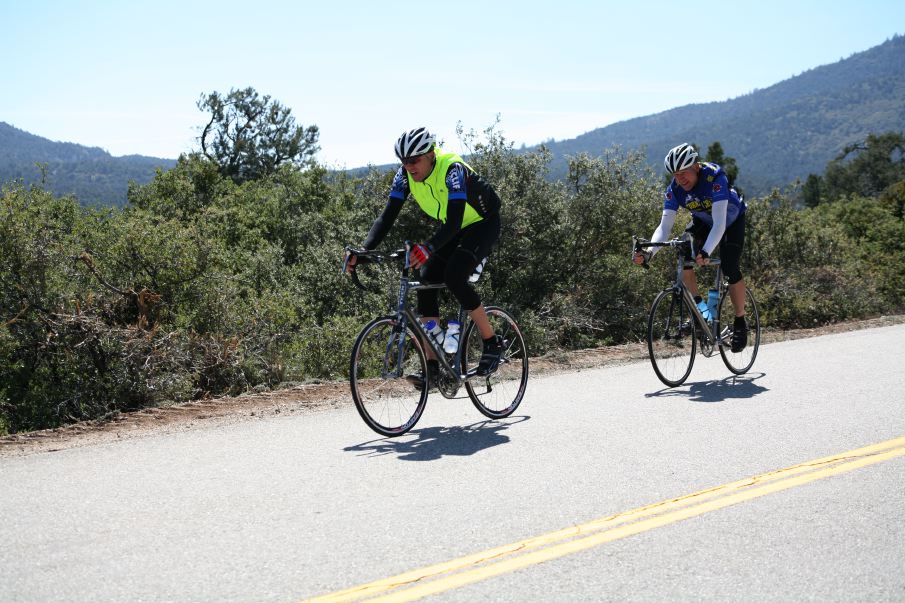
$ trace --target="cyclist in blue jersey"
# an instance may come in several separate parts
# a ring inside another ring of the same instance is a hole
[[[478,265],[489,255],[492,246],[498,241],[501,229],[500,210],[501,202],[496,192],[458,155],[444,151],[436,145],[436,138],[425,127],[405,131],[395,143],[395,154],[402,163],[393,180],[387,204],[372,226],[362,246],[366,250],[373,250],[387,235],[407,198],[411,195],[423,211],[441,224],[429,239],[414,246],[410,254],[412,266],[421,271],[421,280],[427,282],[443,282],[469,314],[483,338],[483,351],[476,373],[484,376],[497,368],[502,351],[502,339],[493,330],[478,294],[468,281]],[[418,290],[418,309],[423,321],[439,320],[438,290]],[[438,362],[429,349],[428,370],[432,373],[431,383],[438,370]],[[353,253],[348,259],[349,270],[355,265],[356,259]],[[415,376],[416,386],[419,378],[423,384],[424,375]]]
[[[654,242],[667,241],[673,227],[679,206],[691,211],[692,220],[685,230],[694,236],[695,262],[699,267],[710,263],[709,256],[721,244],[722,269],[729,282],[729,295],[735,310],[735,317],[731,348],[733,352],[740,352],[747,344],[747,327],[744,310],[745,286],[739,265],[744,242],[746,205],[735,189],[730,186],[725,173],[718,164],[698,161],[698,155],[692,145],[683,143],[670,150],[664,160],[667,171],[674,176],[665,193],[664,207],[660,223],[650,240]],[[683,280],[705,318],[710,319],[710,313],[698,290],[696,278],[692,269],[688,267],[683,273]],[[637,264],[644,264],[655,254],[658,247],[649,252],[645,251],[633,253],[633,261]]]

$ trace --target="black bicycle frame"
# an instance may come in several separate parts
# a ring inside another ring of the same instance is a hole
[[[455,376],[461,383],[467,379],[461,370],[464,342],[465,312],[463,306],[459,306],[457,318],[462,327],[458,349],[452,357],[452,365],[447,359],[447,355],[427,330],[409,306],[408,301],[409,294],[414,291],[434,289],[444,289],[447,285],[440,283],[423,283],[409,279],[410,257],[410,245],[406,241],[406,250],[398,296],[396,314],[398,318],[398,327],[400,335],[406,333],[407,323],[417,324],[421,342],[432,349],[438,361],[449,374]],[[397,370],[401,370],[405,337],[399,336],[397,346]],[[390,353],[391,340],[388,344],[387,352]]]

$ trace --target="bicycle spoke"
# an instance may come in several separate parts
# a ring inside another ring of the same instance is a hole
[[[521,402],[526,388],[528,376],[528,352],[522,335],[514,319],[504,310],[494,307],[487,307],[486,311],[494,331],[503,337],[504,345],[500,362],[496,370],[487,376],[481,377],[475,376],[466,381],[466,389],[472,401],[481,413],[491,418],[501,418],[511,415]],[[474,324],[470,323],[466,334],[463,364],[466,373],[472,372],[477,365],[483,350],[483,342],[479,331]]]
[[[671,289],[660,292],[654,303],[649,314],[647,340],[650,359],[656,374],[663,383],[671,387],[679,386],[687,379],[692,367],[696,350],[695,323],[691,312],[681,294]]]
[[[425,374],[426,364],[424,354],[410,329],[402,333],[394,319],[387,317],[377,319],[365,327],[359,335],[353,348],[350,369],[350,383],[356,407],[363,420],[378,433],[389,436],[401,435],[413,427],[422,414],[427,398],[427,392],[418,389],[410,379],[417,373]]]
[[[441,371],[438,379],[431,379],[427,370],[426,352],[422,345],[420,326],[408,325],[405,332],[399,333],[397,316],[408,316],[410,320],[416,320],[409,310],[407,296],[410,292],[428,289],[441,289],[445,285],[430,283],[412,283],[406,279],[410,267],[403,263],[400,284],[398,314],[375,319],[360,332],[353,347],[350,368],[350,383],[356,407],[363,420],[378,433],[389,436],[401,435],[413,427],[423,412],[429,391],[436,387],[445,397],[453,397],[461,383],[459,375],[451,375]],[[473,322],[469,321],[461,340],[461,372],[470,376],[464,384],[473,403],[486,417],[497,418],[509,416],[520,404],[526,388],[528,376],[528,351],[523,337],[514,319],[504,310],[491,306],[485,308],[493,330],[503,338],[504,344],[498,368],[489,375],[478,377],[474,375],[482,353],[482,339]],[[388,254],[356,250],[357,264],[378,263],[388,260],[403,261],[409,257],[404,250]],[[358,279],[356,270],[351,273],[353,282],[361,288],[365,288]]]
[[[761,330],[758,309],[751,290],[745,289],[745,314],[748,330],[746,347],[738,352],[732,351],[733,320],[735,314],[734,309],[728,294],[724,295],[720,303],[719,317],[721,321],[720,336],[720,353],[727,368],[735,374],[744,374],[752,367],[759,349]]]

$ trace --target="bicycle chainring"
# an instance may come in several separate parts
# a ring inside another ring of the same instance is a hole
[[[445,370],[441,370],[436,383],[438,391],[446,398],[454,398],[458,392],[460,385],[459,380],[448,374]]]

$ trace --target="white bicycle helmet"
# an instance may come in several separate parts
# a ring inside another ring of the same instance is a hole
[[[395,154],[400,160],[424,154],[432,150],[437,138],[424,127],[420,127],[405,132],[400,136],[395,145]]]
[[[667,171],[672,174],[690,167],[696,162],[698,155],[693,146],[687,143],[683,143],[669,150],[664,160],[664,163]]]

